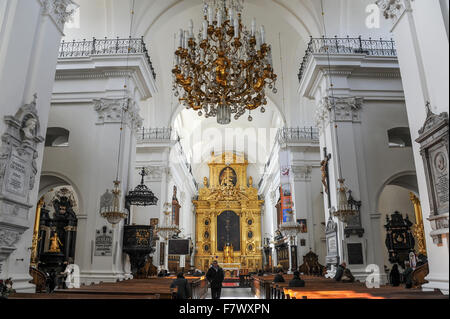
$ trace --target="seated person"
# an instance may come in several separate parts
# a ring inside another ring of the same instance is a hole
[[[283,274],[283,270],[282,269],[278,269],[277,271],[277,275],[275,277],[273,281],[275,283],[281,283],[285,282],[285,281],[282,275]]]
[[[403,282],[405,283],[405,287],[408,289],[412,288],[413,284],[412,273],[413,275],[413,270],[410,266],[410,263],[406,261],[405,264],[405,270],[403,273]]]
[[[334,280],[338,281],[347,282],[354,282],[355,280],[355,279],[351,272],[347,267],[346,269],[346,264],[344,261],[342,264],[338,266]]]
[[[257,275],[259,276],[263,276],[264,275],[264,271],[263,270],[259,270]]]
[[[343,283],[351,283],[355,281],[355,279],[350,270],[351,269],[346,268],[344,271],[344,273],[341,279]]]
[[[170,288],[178,288],[176,298],[179,299],[188,299],[191,297],[190,294],[190,289],[189,284],[187,279],[185,279],[183,273],[179,273],[177,276],[177,279],[174,280],[171,285]]]
[[[305,281],[300,278],[300,274],[299,271],[294,271],[293,275],[294,275],[293,279],[289,281],[289,287],[305,287]]]
[[[160,277],[165,277],[165,270],[163,269],[161,269],[157,276]]]

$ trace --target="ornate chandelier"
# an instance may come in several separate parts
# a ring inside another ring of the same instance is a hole
[[[129,191],[128,195],[126,196],[126,200],[130,205],[137,206],[152,206],[157,205],[158,199],[148,187],[144,183],[144,176],[148,175],[148,174],[145,168],[142,168],[140,175],[141,175],[141,183],[133,191]]]
[[[121,192],[119,186],[121,181],[115,180],[114,183],[114,188],[111,193],[107,192],[104,196],[104,200],[102,200],[105,204],[101,206],[100,215],[106,219],[113,227],[117,224],[123,219],[127,218],[128,214],[120,209],[120,196]]]
[[[340,185],[338,189],[338,205],[337,210],[333,207],[331,213],[341,221],[346,223],[350,217],[357,215],[359,212],[358,202],[354,201],[351,195],[351,191],[349,191],[349,196],[347,199],[347,189],[344,184],[345,179],[338,179]]]
[[[260,31],[256,31],[256,22],[254,18],[250,32],[242,23],[243,0],[204,0],[204,19],[202,29],[198,35],[198,40],[195,39],[192,19],[188,31],[179,30],[179,46],[175,53],[176,65],[172,71],[174,79],[173,89],[176,97],[182,95],[178,100],[188,109],[192,109],[205,118],[216,117],[219,124],[224,125],[231,123],[232,113],[236,121],[249,110],[248,120],[252,121],[251,111],[260,107],[260,111],[264,114],[267,101],[265,90],[266,86],[277,94],[276,83],[277,76],[273,71],[273,65],[270,45],[266,44],[265,29],[261,26]]]
[[[178,227],[177,225],[173,224],[173,222],[169,216],[171,212],[171,207],[173,206],[169,203],[165,203],[164,206],[164,224],[161,226],[156,228],[156,233],[167,241],[175,235],[177,235],[181,232]]]

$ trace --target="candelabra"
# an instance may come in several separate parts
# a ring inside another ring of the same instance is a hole
[[[231,123],[231,115],[234,114],[234,119],[238,120],[247,110],[251,111],[259,108],[263,114],[268,101],[265,94],[266,85],[274,93],[278,93],[275,86],[277,77],[273,71],[271,46],[267,44],[264,26],[261,26],[260,31],[256,31],[256,22],[253,18],[251,32],[242,23],[243,0],[205,0],[203,28],[199,33],[197,43],[194,34],[194,26],[191,19],[188,31],[180,30],[178,48],[175,53],[176,64],[172,71],[174,79],[174,94],[177,98],[182,90],[183,94],[179,99],[187,109],[197,111],[199,116],[216,117],[219,124],[224,125]],[[248,120],[252,121],[253,117],[249,114]]]

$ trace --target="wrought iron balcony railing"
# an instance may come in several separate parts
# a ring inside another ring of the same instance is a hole
[[[300,127],[296,128],[282,128],[278,130],[278,143],[295,142],[319,142],[320,133],[318,129],[313,127],[305,127],[301,128]]]
[[[172,138],[172,128],[149,128],[151,129],[142,128],[139,138],[141,141],[152,140],[171,140]]]
[[[340,38],[336,37],[332,38],[312,38],[311,38],[304,56],[302,62],[298,76],[300,82],[301,81],[307,66],[311,60],[313,54],[364,54],[370,56],[388,56],[393,57],[397,56],[395,44],[394,40],[385,40],[381,39],[377,40],[371,39],[362,39],[361,37],[355,38]]]
[[[154,79],[156,79],[156,74],[154,69],[147,49],[143,37],[141,38],[134,38],[122,39],[118,38],[114,39],[98,39],[94,38],[90,41],[83,40],[83,41],[61,42],[59,52],[59,58],[83,57],[118,54],[122,55],[131,54],[144,54],[148,62]]]

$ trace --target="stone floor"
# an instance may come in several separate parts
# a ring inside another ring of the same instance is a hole
[[[221,299],[257,299],[255,295],[252,294],[251,289],[252,288],[222,288],[222,292]],[[208,293],[206,299],[211,299],[211,291],[212,290],[208,289]]]

